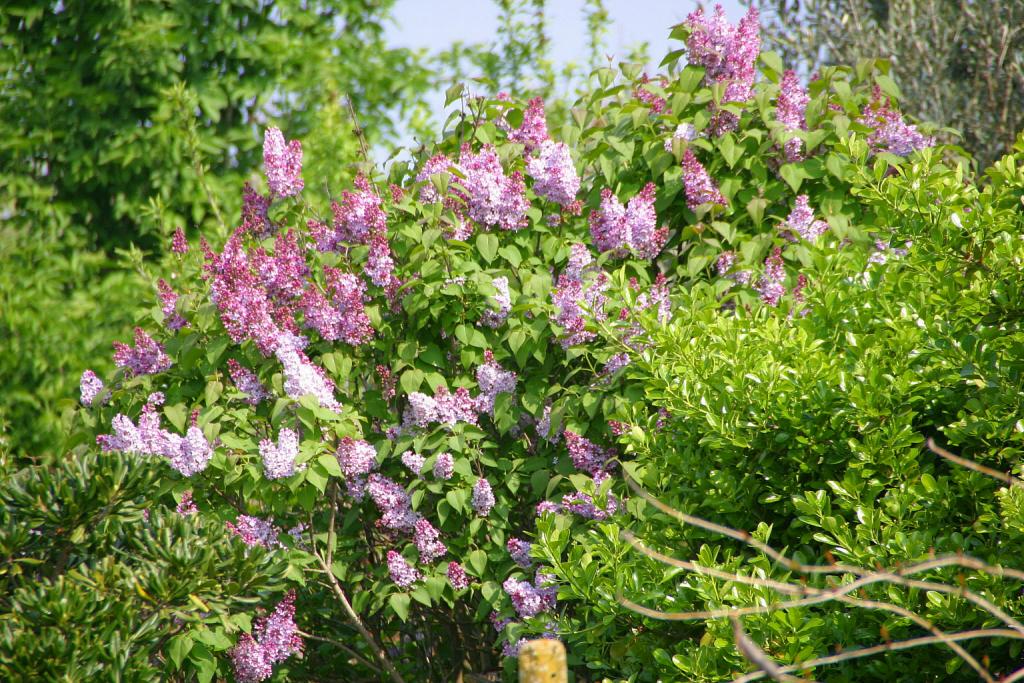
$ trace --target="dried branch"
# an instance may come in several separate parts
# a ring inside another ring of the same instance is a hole
[[[733,634],[737,649],[746,659],[759,668],[761,673],[777,681],[807,683],[815,683],[808,679],[800,678],[788,674],[763,651],[744,631],[740,619],[733,616],[731,620],[733,628]]]
[[[956,464],[996,479],[1012,486],[1024,486],[1024,481],[1016,477],[993,469],[980,464],[973,461],[953,454],[937,445],[933,438],[929,437],[926,443],[929,450],[938,455]]]

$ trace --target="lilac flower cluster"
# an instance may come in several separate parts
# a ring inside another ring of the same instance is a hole
[[[243,199],[241,215],[242,219],[241,231],[253,234],[257,239],[263,239],[272,235],[276,228],[269,218],[269,209],[272,202],[272,196],[265,196],[257,192],[247,181],[243,187]]]
[[[137,426],[125,414],[119,414],[111,421],[114,434],[98,435],[96,441],[104,452],[117,451],[142,455],[158,455],[168,459],[172,467],[184,476],[189,477],[205,469],[213,455],[213,450],[200,428],[194,424],[189,427],[184,437],[164,430],[160,426],[160,418],[156,411],[156,406],[163,402],[162,394],[154,394],[143,408]]]
[[[696,157],[689,147],[684,153],[682,161],[683,173],[683,183],[687,198],[687,207],[694,211],[703,204],[715,204],[723,207],[727,206],[726,200],[704,167]]]
[[[387,227],[385,214],[380,197],[373,190],[368,179],[362,175],[358,175],[353,182],[356,191],[343,191],[341,202],[332,202],[333,232],[317,235],[317,246],[320,251],[337,251],[342,243],[367,244],[373,234],[386,232]]]
[[[235,523],[227,522],[225,525],[228,531],[236,536],[249,547],[259,546],[268,549],[282,547],[278,539],[279,529],[273,524],[272,520],[265,520],[252,516],[239,514]]]
[[[284,389],[289,397],[297,399],[304,395],[313,395],[321,407],[337,412],[342,408],[334,396],[334,383],[319,366],[314,365],[301,350],[305,345],[306,339],[284,331],[279,337],[274,353],[282,364],[285,378]]]
[[[177,227],[173,235],[171,245],[171,252],[180,255],[188,254],[189,247],[187,239],[183,230],[181,227]]]
[[[237,360],[233,359],[229,359],[228,363],[229,373],[234,383],[238,389],[246,395],[246,402],[254,406],[271,397],[270,393],[260,381],[255,373],[239,364]]]
[[[531,618],[543,612],[553,610],[556,604],[557,586],[550,585],[553,579],[552,575],[537,571],[533,584],[510,577],[503,584],[503,588],[520,618]]]
[[[807,92],[800,84],[795,71],[786,69],[780,84],[780,91],[777,102],[776,117],[786,131],[800,131],[806,129],[806,108],[809,101],[809,96]],[[803,159],[802,147],[803,141],[796,136],[784,142],[784,150],[787,162],[796,162]]]
[[[236,681],[240,683],[257,683],[271,677],[273,664],[280,663],[293,654],[301,653],[303,647],[303,643],[294,620],[295,612],[295,592],[291,590],[268,617],[257,620],[253,629],[255,636],[243,633],[231,653]]]
[[[524,228],[527,223],[526,211],[529,207],[525,194],[525,185],[521,173],[516,172],[509,176],[505,175],[495,148],[487,144],[477,153],[473,153],[468,144],[463,146],[460,154],[459,167],[464,176],[461,182],[470,219],[485,228],[497,225],[503,230],[515,231]]]
[[[716,270],[719,275],[725,275],[734,265],[737,257],[736,253],[732,251],[723,251],[720,254],[716,262]]]
[[[440,536],[440,532],[425,518],[419,518],[414,525],[414,534],[413,539],[419,553],[420,563],[429,564],[447,552],[446,546],[439,540]]]
[[[582,436],[570,430],[565,430],[563,434],[565,438],[567,450],[576,469],[594,475],[604,471],[617,455],[613,449],[606,449],[599,446]]]
[[[331,293],[330,300],[314,286],[310,285],[303,293],[301,303],[306,326],[315,329],[323,339],[331,341],[341,340],[354,346],[367,342],[373,337],[374,332],[364,306],[366,285],[358,276],[328,267],[324,267],[328,289]]]
[[[423,428],[435,423],[451,425],[461,422],[477,424],[477,413],[476,402],[471,398],[467,389],[462,387],[456,389],[454,393],[450,392],[443,386],[437,388],[434,398],[418,391],[407,395],[408,404],[403,414],[403,428]]]
[[[389,550],[387,554],[387,563],[390,576],[393,582],[401,588],[406,589],[422,578],[422,574],[407,562],[402,555],[393,550]]]
[[[259,444],[259,451],[263,462],[265,478],[272,480],[289,477],[297,471],[295,462],[299,448],[298,435],[293,430],[286,428],[280,428],[277,444],[268,439],[261,440]]]
[[[439,153],[428,159],[421,168],[416,177],[416,181],[426,183],[420,187],[420,201],[430,204],[440,202],[442,198],[438,190],[430,180],[433,175],[441,175],[450,180],[451,176],[449,169],[452,165],[451,160],[445,155]]]
[[[648,74],[644,73],[639,80],[640,81],[633,90],[633,96],[638,100],[650,107],[652,114],[659,114],[665,111],[667,104],[665,99],[645,87],[651,80]],[[664,82],[660,83],[664,87]]]
[[[606,298],[604,291],[608,285],[608,275],[601,271],[592,277],[587,277],[593,260],[585,245],[577,244],[572,245],[568,264],[558,279],[556,287],[552,291],[552,301],[556,309],[554,321],[564,330],[560,342],[564,349],[582,343],[594,338],[595,334],[586,329],[587,315],[592,316],[596,320],[603,320],[605,316],[604,309]]]
[[[497,292],[493,298],[493,302],[497,306],[496,310],[491,309],[485,310],[480,322],[487,326],[495,329],[501,326],[507,318],[511,310],[511,297],[508,278],[504,276],[493,278],[492,283]]]
[[[721,5],[715,5],[713,17],[708,18],[701,7],[687,16],[686,23],[690,30],[686,43],[690,63],[705,67],[705,79],[708,85],[725,84],[723,103],[744,102],[751,99],[755,72],[755,64],[760,51],[759,21],[757,9],[752,6],[736,27],[730,24]],[[715,113],[719,120],[712,122],[712,128],[720,133],[735,129],[738,120],[736,115],[720,111]]]
[[[664,148],[666,152],[672,153],[674,148],[674,144],[676,140],[687,142],[694,140],[697,136],[697,132],[693,125],[689,123],[680,123],[676,128],[671,137],[666,139],[664,143]]]
[[[799,195],[796,199],[795,207],[780,228],[794,232],[807,241],[813,242],[830,228],[828,223],[823,220],[814,220],[814,210],[809,206],[809,199],[807,195]],[[784,236],[790,236],[792,232],[785,232]]]
[[[525,569],[530,567],[533,563],[530,554],[532,548],[532,544],[519,538],[512,537],[507,541],[506,548],[514,562],[520,567]]]
[[[421,475],[425,460],[423,456],[411,450],[407,450],[402,454],[401,459],[403,465],[418,477]]]
[[[87,369],[81,374],[80,382],[81,404],[87,407],[91,407],[96,399],[104,389],[104,384],[92,370]]]
[[[777,306],[787,291],[784,285],[785,277],[785,271],[781,247],[775,247],[770,255],[766,258],[764,266],[764,273],[755,286],[765,304],[773,307]]]
[[[113,358],[117,366],[126,368],[129,377],[147,374],[155,374],[165,371],[171,367],[172,363],[163,346],[154,340],[140,327],[136,327],[134,333],[135,347],[119,342],[113,342],[115,352]]]
[[[495,503],[495,498],[490,483],[485,479],[480,477],[474,485],[472,492],[472,506],[474,510],[479,516],[484,517],[488,516]]]
[[[299,141],[293,140],[287,144],[281,131],[275,127],[270,127],[265,131],[263,151],[265,172],[271,193],[278,197],[286,197],[295,195],[303,189],[304,183],[301,177],[302,163],[302,147]]]
[[[571,207],[576,201],[576,196],[579,191],[581,182],[577,172],[568,146],[564,143],[545,139],[539,146],[536,156],[529,156],[526,161],[528,174],[534,179],[533,189],[538,196],[564,207]]]
[[[376,452],[372,445],[364,441],[346,437],[343,438],[336,454],[339,465],[346,482],[349,493],[357,499],[361,499],[365,486],[365,476],[377,468]]]
[[[551,405],[546,405],[537,426],[537,432],[540,437],[549,443],[554,444],[560,440],[561,436],[559,432],[555,431],[553,432],[551,426]]]
[[[609,188],[602,190],[602,201],[599,209],[590,215],[590,233],[595,246],[600,252],[612,252],[613,256],[621,257],[633,251],[639,258],[649,260],[655,258],[667,241],[668,228],[657,228],[657,217],[654,209],[655,187],[653,183],[648,183],[641,191],[629,201],[625,208]]]
[[[436,458],[433,468],[433,473],[436,478],[444,480],[450,479],[454,473],[454,460],[452,455],[447,452],[441,452]]]
[[[398,531],[408,532],[414,529],[415,524],[420,517],[412,510],[411,500],[404,488],[400,485],[382,475],[375,473],[370,475],[366,487],[366,491],[370,496],[381,513],[381,517],[377,522],[378,526]]]
[[[161,308],[164,318],[164,326],[171,331],[176,331],[188,325],[187,321],[177,312],[176,307],[178,296],[164,279],[162,278],[158,280],[158,292],[161,303]]]
[[[469,581],[465,570],[459,562],[451,562],[448,566],[446,572],[449,581],[452,587],[456,591],[463,590],[469,586]]]
[[[901,113],[891,108],[889,101],[882,93],[880,88],[875,86],[872,100],[863,110],[857,123],[874,128],[873,132],[868,136],[867,141],[872,153],[886,152],[900,156],[908,156],[911,152],[935,145],[935,139],[919,132],[915,125],[906,123]]]
[[[537,97],[530,100],[524,112],[522,122],[518,129],[510,131],[508,139],[513,142],[522,143],[528,152],[540,146],[549,139],[549,135],[546,122],[546,113],[543,98]]]
[[[477,367],[475,375],[481,392],[474,400],[475,407],[478,412],[493,415],[496,397],[500,393],[514,393],[516,388],[517,376],[516,372],[504,370],[501,365],[494,361],[492,353],[488,349],[485,353],[485,363]]]

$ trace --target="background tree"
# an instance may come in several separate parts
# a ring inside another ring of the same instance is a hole
[[[823,65],[852,64],[863,58],[885,57],[891,60],[893,76],[902,90],[904,110],[919,117],[951,126],[962,132],[963,142],[984,168],[1010,149],[1018,132],[1024,127],[1024,3],[1019,0],[995,0],[983,3],[960,0],[758,0],[754,4],[762,10],[763,36],[767,46],[780,52],[787,62],[808,64],[811,70]]]

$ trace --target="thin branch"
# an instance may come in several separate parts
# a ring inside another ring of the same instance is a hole
[[[1024,481],[1016,477],[993,469],[970,460],[953,454],[937,445],[933,438],[929,437],[926,442],[928,449],[940,456],[956,464],[966,468],[989,476],[1012,486],[1024,486]]]
[[[351,657],[370,670],[379,675],[383,674],[382,670],[349,646],[341,642],[334,639],[318,636],[302,631],[298,631],[298,634],[304,638],[330,644],[339,648],[348,653]]]
[[[800,678],[788,674],[761,649],[744,631],[740,619],[733,616],[731,620],[733,628],[733,634],[737,649],[746,659],[760,669],[760,672],[777,681],[783,681],[789,683],[815,683],[808,679]]]

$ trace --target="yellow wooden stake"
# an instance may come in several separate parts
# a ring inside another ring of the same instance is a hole
[[[521,648],[518,660],[519,664],[519,683],[568,683],[566,651],[561,641],[549,639],[540,639],[525,643]]]

